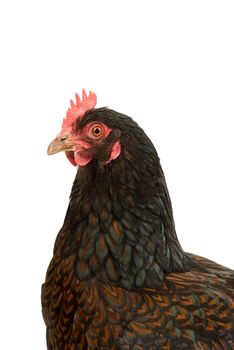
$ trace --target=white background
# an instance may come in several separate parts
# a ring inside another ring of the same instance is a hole
[[[40,288],[51,256],[55,237],[63,222],[70,190],[76,171],[61,153],[51,158],[46,155],[47,145],[58,133],[70,99],[84,87],[95,91],[98,96],[98,106],[108,106],[133,117],[142,126],[153,141],[159,153],[172,199],[178,236],[184,249],[210,258],[220,263],[234,268],[233,249],[234,222],[233,218],[234,178],[233,154],[234,148],[233,128],[234,106],[234,1],[29,1],[16,1],[2,1],[0,7],[1,62],[0,66],[1,170],[1,230],[0,241],[1,291],[1,348],[5,350],[12,349],[45,349],[45,329],[40,310]]]

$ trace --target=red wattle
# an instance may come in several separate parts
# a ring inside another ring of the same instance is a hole
[[[92,156],[87,151],[83,150],[81,151],[74,152],[74,158],[76,165],[83,166],[87,165],[92,159]]]
[[[71,163],[73,166],[77,166],[77,165],[74,158],[74,152],[72,151],[66,151],[65,153],[68,159]]]

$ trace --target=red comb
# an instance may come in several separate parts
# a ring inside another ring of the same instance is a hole
[[[82,91],[82,101],[77,93],[75,96],[76,98],[76,105],[71,99],[70,101],[71,107],[67,110],[66,114],[66,118],[63,119],[62,128],[62,129],[66,129],[72,127],[72,125],[78,118],[82,118],[86,111],[91,110],[94,108],[97,102],[97,98],[96,94],[90,91],[89,95],[87,97],[87,95],[84,89]]]

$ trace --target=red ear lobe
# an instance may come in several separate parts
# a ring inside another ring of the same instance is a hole
[[[117,158],[120,154],[121,150],[121,146],[120,141],[117,141],[113,146],[111,152],[109,160],[106,163],[106,164]]]

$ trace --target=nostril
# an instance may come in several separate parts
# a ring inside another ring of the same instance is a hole
[[[62,136],[61,136],[60,140],[63,141],[67,139],[68,137],[68,135],[64,135]]]

